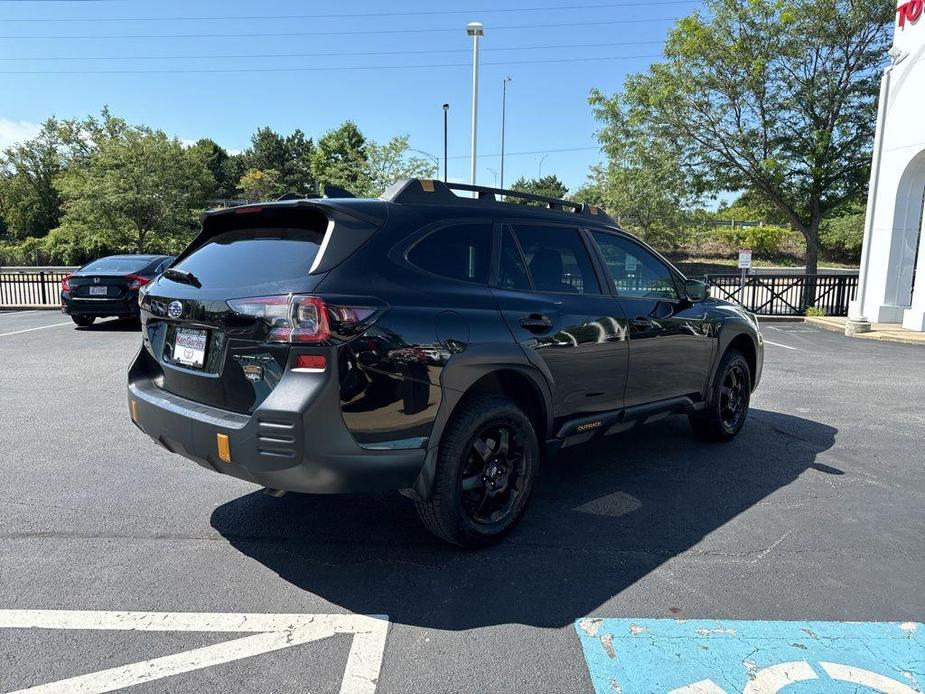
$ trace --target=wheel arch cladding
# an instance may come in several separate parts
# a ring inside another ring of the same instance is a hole
[[[749,367],[750,373],[751,384],[754,389],[757,365],[757,354],[754,340],[748,333],[740,332],[730,340],[723,353],[724,354],[730,350],[735,350],[739,352],[744,356]]]
[[[447,424],[472,395],[499,395],[509,398],[522,408],[533,424],[540,445],[552,430],[551,413],[551,392],[543,376],[530,366],[518,348],[519,357],[507,363],[488,363],[471,355],[465,359],[453,358],[444,373],[442,379],[443,401],[432,431],[427,457],[413,489],[413,495],[421,499],[429,499],[434,478],[439,441]]]

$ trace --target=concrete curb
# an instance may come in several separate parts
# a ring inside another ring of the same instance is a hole
[[[925,333],[920,337],[916,335],[912,335],[907,337],[896,333],[886,333],[881,331],[873,330],[871,332],[865,333],[859,333],[849,336],[855,338],[925,346]],[[829,331],[844,334],[844,324],[834,322],[830,319],[823,317],[806,317],[804,322]]]

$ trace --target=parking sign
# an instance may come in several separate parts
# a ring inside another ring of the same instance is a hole
[[[738,268],[743,269],[747,269],[751,268],[752,262],[752,250],[748,249],[746,250],[739,250],[738,263]]]

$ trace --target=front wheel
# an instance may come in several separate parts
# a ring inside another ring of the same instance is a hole
[[[75,324],[80,327],[88,327],[92,325],[95,321],[95,317],[91,316],[73,315],[72,319]]]
[[[690,414],[689,421],[693,432],[700,438],[711,441],[728,441],[735,437],[744,425],[749,410],[751,387],[751,371],[748,362],[740,352],[730,349],[724,354],[717,371],[711,392],[711,396],[704,409]]]
[[[417,504],[418,514],[429,531],[445,541],[464,547],[478,547],[494,543],[516,524],[524,510],[532,490],[539,463],[539,449],[536,435],[530,420],[516,404],[506,398],[495,396],[480,396],[469,399],[454,416],[444,432],[440,442],[432,496],[429,500]]]

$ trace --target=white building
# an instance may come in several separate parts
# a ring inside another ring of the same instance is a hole
[[[882,79],[862,256],[859,288],[856,301],[851,304],[847,333],[869,330],[869,322],[899,323],[910,330],[925,331],[925,243],[921,243],[925,200],[925,0],[898,0],[893,48],[889,51],[893,62],[886,70]]]

